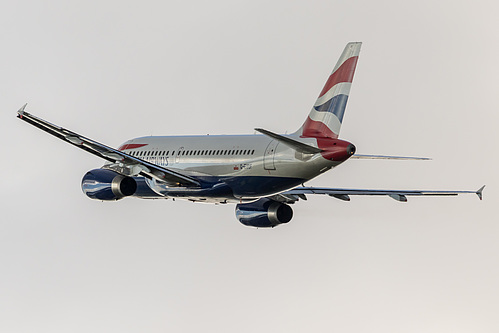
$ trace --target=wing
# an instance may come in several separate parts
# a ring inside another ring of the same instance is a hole
[[[128,176],[139,175],[165,182],[174,186],[186,186],[190,187],[197,186],[201,184],[195,179],[169,169],[161,167],[102,144],[71,131],[53,124],[28,113],[25,111],[26,103],[18,112],[18,118],[25,121],[30,124],[37,127],[46,132],[77,147],[113,163],[115,163],[113,170]]]
[[[476,194],[482,201],[482,193],[485,185],[476,191],[442,191],[406,190],[382,190],[360,189],[346,189],[328,188],[306,187],[300,187],[272,196],[271,198],[278,201],[289,203],[293,203],[301,199],[306,200],[306,194],[317,194],[328,195],[335,198],[346,201],[350,201],[350,195],[384,196],[388,196],[398,201],[405,202],[407,201],[407,196],[455,196],[459,194]]]

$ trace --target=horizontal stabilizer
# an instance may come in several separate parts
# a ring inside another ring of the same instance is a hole
[[[398,156],[378,155],[355,154],[349,158],[354,159],[383,159],[402,160],[431,160],[431,158],[421,157],[416,157]]]
[[[301,153],[310,154],[314,154],[322,152],[322,149],[314,147],[288,137],[277,134],[264,129],[259,128],[255,128],[255,130],[276,140],[284,144]]]

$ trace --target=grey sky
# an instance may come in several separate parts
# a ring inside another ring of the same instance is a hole
[[[497,5],[490,1],[459,2],[451,1],[199,1],[4,1],[0,5],[0,106],[0,135],[3,143],[0,239],[0,332],[290,332],[497,332],[499,328],[499,256],[497,212],[498,115],[497,82],[499,67]],[[217,206],[157,200],[153,201],[126,199],[112,204],[89,200],[80,190],[80,181],[85,172],[102,165],[102,161],[15,119],[15,110],[28,101],[28,112],[115,147],[129,138],[146,135],[252,133],[255,126],[278,132],[294,131],[301,125],[343,48],[348,41],[364,42],[340,136],[356,144],[359,153],[430,156],[433,162],[364,161],[353,160],[307,184],[324,186],[368,188],[475,189],[487,183],[482,203],[473,195],[454,198],[412,198],[404,205],[388,198],[354,198],[348,203],[320,196],[294,205],[295,217],[290,223],[271,230],[246,228],[235,219],[233,206]]]

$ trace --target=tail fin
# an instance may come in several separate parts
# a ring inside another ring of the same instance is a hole
[[[305,137],[320,137],[337,138],[340,130],[357,62],[361,46],[361,42],[352,42],[347,44],[337,63],[315,103],[307,119],[300,129],[295,134]]]

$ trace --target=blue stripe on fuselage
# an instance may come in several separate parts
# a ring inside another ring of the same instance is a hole
[[[199,198],[203,197],[210,198],[224,198],[231,199],[243,197],[263,197],[295,187],[304,182],[305,179],[286,177],[262,176],[248,176],[226,177],[203,176],[197,177],[203,184],[203,188],[179,188],[173,187],[165,189],[164,194],[168,197],[190,198],[188,197]],[[133,196],[146,198],[161,197],[160,195],[150,189],[143,177],[133,177],[137,182],[138,187],[137,191]]]
[[[283,177],[260,176],[240,176],[236,177],[224,178],[223,180],[232,190],[236,197],[242,197],[246,196],[251,197],[262,197],[286,190],[297,186],[307,180],[299,178]]]

